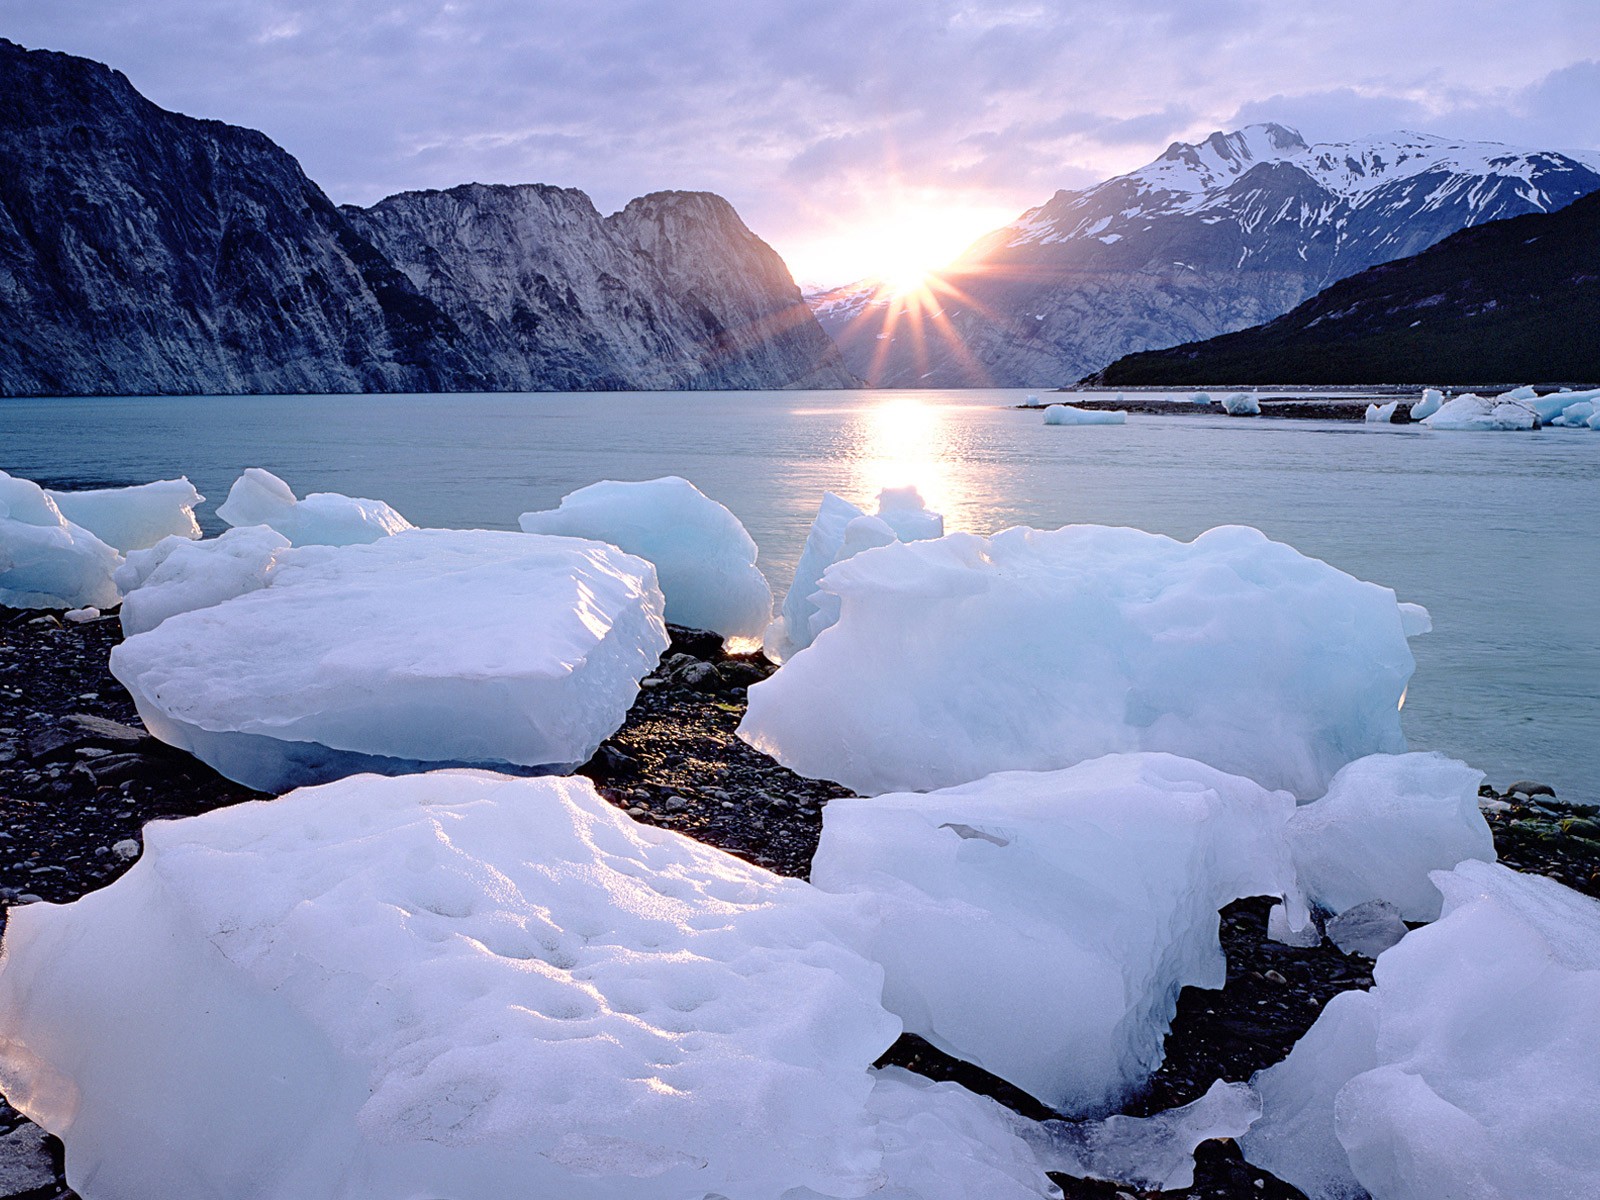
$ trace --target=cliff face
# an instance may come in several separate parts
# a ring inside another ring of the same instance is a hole
[[[545,187],[468,187],[393,197],[369,210],[337,208],[289,156],[261,133],[163,111],[139,95],[122,75],[92,61],[0,43],[0,395],[849,386],[855,382],[801,300],[781,261],[716,196],[651,196],[604,220],[581,192]]]

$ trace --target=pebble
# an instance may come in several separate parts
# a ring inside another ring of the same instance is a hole
[[[112,853],[125,860],[130,860],[138,857],[140,850],[139,842],[131,838],[121,840],[113,844],[111,848]]]

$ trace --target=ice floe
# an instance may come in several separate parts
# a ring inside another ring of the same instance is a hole
[[[1097,425],[1120,425],[1126,423],[1127,415],[1125,411],[1095,411],[1062,404],[1052,404],[1044,410],[1044,424],[1052,426]]]
[[[1369,404],[1364,414],[1364,421],[1369,424],[1388,424],[1392,422],[1400,401],[1392,401],[1383,405]]]
[[[108,608],[118,603],[118,592],[113,576],[123,559],[116,549],[65,517],[53,498],[35,483],[0,471],[0,604],[16,608]]]
[[[394,773],[443,764],[560,768],[582,764],[619,724],[667,641],[653,566],[601,543],[507,532],[412,530],[365,545],[274,548],[266,537],[180,547],[149,576],[160,585],[166,564],[177,563],[139,623],[245,584],[255,589],[168,616],[114,648],[110,668],[131,694],[149,730],[245,785],[272,792],[365,770]]]
[[[331,493],[313,493],[299,500],[286,482],[262,468],[248,468],[233,485],[226,500],[216,510],[219,517],[233,527],[267,525],[287,537],[294,546],[366,544],[414,527],[386,502]]]
[[[68,521],[90,531],[107,544],[124,553],[149,548],[168,536],[197,539],[202,535],[193,510],[204,498],[186,477],[127,487],[73,491],[51,490],[47,492]]]
[[[1432,388],[1423,390],[1422,398],[1413,404],[1408,414],[1411,422],[1419,422],[1432,415],[1442,407],[1444,401],[1443,392]]]
[[[770,679],[752,687],[740,736],[791,768],[868,793],[945,787],[1007,769],[1052,769],[1113,752],[1161,749],[1309,798],[1321,796],[1339,767],[1366,754],[1404,752],[1398,707],[1414,663],[1404,634],[1420,622],[1418,613],[1403,614],[1392,590],[1359,580],[1246,527],[1219,527],[1187,543],[1127,528],[1069,526],[1051,533],[1017,527],[987,538],[966,534],[876,548],[828,568],[819,590],[840,603],[840,619]]]
[[[233,597],[265,586],[290,544],[289,539],[267,526],[245,526],[227,530],[218,538],[194,542],[178,536],[168,537],[149,549],[131,552],[114,577],[124,596],[120,617],[124,636],[145,632],[176,613],[210,607]]]
[[[1431,415],[1423,419],[1422,424],[1434,430],[1468,431],[1525,430],[1536,428],[1538,417],[1532,405],[1520,399],[1488,398],[1469,393],[1447,400]]]
[[[596,539],[654,563],[665,600],[668,622],[719,633],[727,637],[759,638],[772,617],[772,591],[757,566],[757,546],[734,514],[681,477],[667,477],[639,482],[601,481],[566,495],[557,509],[521,514],[520,525],[525,532]]]
[[[1230,415],[1259,415],[1261,410],[1258,398],[1254,394],[1246,393],[1235,393],[1224,398],[1220,402],[1226,412]]]

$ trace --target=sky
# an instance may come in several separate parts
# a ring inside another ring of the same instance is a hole
[[[1170,143],[1265,119],[1292,125],[1310,140],[1339,140],[1402,128],[1544,148],[1600,149],[1600,0],[994,0],[386,0],[0,0],[0,36],[107,61],[162,107],[260,129],[290,151],[336,202],[367,204],[400,190],[479,182],[538,182],[583,188],[605,213],[650,190],[705,189],[725,195],[804,283],[839,283],[923,261],[933,267],[1061,188],[1075,189],[1150,161]]]

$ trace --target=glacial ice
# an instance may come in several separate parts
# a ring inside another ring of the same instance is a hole
[[[836,799],[828,804],[810,879],[821,889],[870,896],[878,914],[870,954],[885,967],[884,1003],[931,1044],[1000,1076],[1067,1114],[1096,1116],[1112,1110],[1157,1067],[1182,986],[1221,987],[1226,969],[1218,938],[1218,910],[1243,895],[1288,895],[1303,923],[1284,831],[1294,800],[1205,765],[1165,754],[1111,755],[1054,772],[1005,772],[943,791]]]
[[[1444,398],[1441,390],[1428,388],[1424,389],[1422,399],[1413,404],[1409,412],[1411,422],[1419,422],[1437,412],[1444,402]]]
[[[217,538],[194,542],[179,536],[167,537],[151,548],[130,553],[125,564],[116,571],[115,580],[124,595],[120,616],[124,637],[145,632],[176,613],[210,607],[238,595],[264,587],[291,543],[286,537],[265,525],[231,528]]]
[[[1095,411],[1062,404],[1052,404],[1045,409],[1043,424],[1053,426],[1096,425],[1121,425],[1126,423],[1127,415],[1125,411]]]
[[[653,567],[600,543],[506,532],[411,530],[370,544],[273,549],[265,537],[228,546],[200,544],[174,552],[175,573],[151,609],[178,607],[264,577],[264,585],[206,607],[177,612],[114,648],[110,663],[152,734],[201,758],[230,779],[267,792],[366,771],[394,774],[443,765],[549,768],[581,765],[618,726],[667,641]]]
[[[1222,399],[1220,403],[1229,415],[1259,415],[1261,410],[1258,398],[1254,394],[1244,393],[1236,393]]]
[[[1048,770],[1120,750],[1167,750],[1308,798],[1321,796],[1337,770],[1356,757],[1405,750],[1397,708],[1414,665],[1404,634],[1419,616],[1403,614],[1391,590],[1359,580],[1244,526],[1216,528],[1187,543],[1127,528],[1070,526],[1048,533],[1019,527],[985,538],[969,534],[879,547],[829,568],[820,589],[840,604],[840,619],[771,678],[753,686],[739,736],[804,775],[836,780],[863,794],[944,787],[1008,769]]]
[[[1375,959],[1406,936],[1408,928],[1398,908],[1386,900],[1369,900],[1347,909],[1326,921],[1325,932],[1329,940],[1344,954],[1358,954]]]
[[[1438,753],[1374,754],[1344,766],[1333,779],[1325,796],[1298,809],[1290,820],[1289,833],[1300,887],[1315,905],[1338,914],[1369,901],[1389,901],[1407,921],[1430,921],[1438,917],[1441,899],[1428,873],[1448,869],[1469,858],[1493,862],[1496,856],[1492,834],[1479,808],[1477,794],[1484,773]]]
[[[1255,1077],[1264,1115],[1240,1140],[1246,1158],[1302,1189],[1313,1200],[1341,1200],[1367,1192],[1376,1200],[1431,1200],[1444,1196],[1485,1198],[1600,1196],[1600,1041],[1594,1034],[1594,1014],[1600,1011],[1600,903],[1548,879],[1472,859],[1433,877],[1444,898],[1442,917],[1383,953],[1374,966],[1375,988],[1337,995],[1285,1060]]]
[[[54,500],[34,482],[0,471],[0,604],[16,608],[110,608],[118,603],[119,595],[112,576],[123,559],[116,549],[65,517]]]
[[[287,537],[294,546],[324,545],[339,546],[370,543],[414,527],[384,501],[351,497],[336,493],[314,493],[298,500],[286,482],[262,468],[248,468],[233,485],[225,502],[216,509],[218,517],[234,527],[266,525]]]
[[[1460,431],[1523,430],[1534,428],[1537,420],[1533,407],[1524,401],[1501,398],[1484,398],[1470,392],[1447,401],[1436,411],[1421,422],[1430,429]]]
[[[520,527],[528,533],[588,538],[609,543],[654,564],[666,603],[667,622],[720,633],[726,637],[759,638],[772,616],[772,591],[757,566],[757,547],[735,515],[682,477],[665,477],[641,482],[601,481],[566,495],[557,509],[521,514]]]
[[[135,486],[77,491],[47,491],[63,515],[71,522],[88,530],[101,540],[124,554],[150,547],[169,535],[196,540],[202,535],[193,508],[205,499],[185,477]]]
[[[1399,401],[1392,401],[1381,406],[1374,403],[1368,405],[1364,415],[1364,421],[1369,424],[1387,424],[1391,423],[1398,407]]]
[[[879,515],[871,517],[855,505],[831,493],[824,493],[781,610],[763,636],[764,652],[775,661],[782,662],[810,644],[819,633],[838,619],[838,597],[818,591],[826,568],[865,550],[900,540],[934,539],[944,535],[943,516],[927,509],[916,488],[884,489],[879,495]]]

